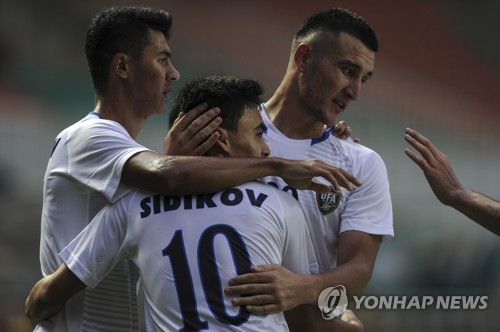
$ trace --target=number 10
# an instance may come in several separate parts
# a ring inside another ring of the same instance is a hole
[[[223,291],[216,262],[214,243],[215,237],[220,234],[225,237],[228,242],[231,256],[232,255],[237,275],[250,272],[251,263],[250,258],[245,244],[239,233],[232,227],[228,225],[215,225],[207,228],[200,237],[197,250],[199,271],[203,289],[208,306],[216,319],[224,324],[239,326],[248,321],[250,313],[241,306],[237,315],[232,316],[227,313],[223,299]],[[180,331],[199,331],[208,329],[208,322],[201,320],[198,312],[191,274],[186,254],[182,230],[177,230],[169,244],[162,251],[163,256],[169,257],[175,281],[182,319],[184,326]]]

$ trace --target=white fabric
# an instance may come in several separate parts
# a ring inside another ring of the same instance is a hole
[[[182,320],[180,305],[189,299],[189,290],[195,294],[196,304],[193,312],[198,313],[201,321],[206,323],[209,330],[220,331],[277,331],[288,330],[283,314],[259,316],[250,315],[247,319],[235,325],[222,323],[213,316],[236,316],[240,307],[233,306],[228,296],[223,295],[222,291],[229,279],[237,274],[236,266],[241,266],[239,273],[245,273],[244,264],[257,265],[271,263],[281,264],[293,271],[300,274],[317,273],[318,269],[303,213],[299,205],[293,198],[270,186],[255,181],[216,194],[188,196],[177,198],[137,192],[130,194],[114,204],[103,209],[90,224],[60,255],[72,271],[88,286],[93,287],[121,260],[129,258],[139,267],[142,285],[145,293],[145,314],[148,331],[176,331],[186,325]],[[222,299],[224,305],[215,305],[217,298]],[[247,251],[250,261],[242,258]],[[188,272],[181,272],[183,265]],[[178,296],[181,290],[187,291]],[[235,263],[241,259],[244,263]]]
[[[78,235],[104,205],[117,200],[133,189],[120,184],[122,169],[125,163],[131,156],[147,149],[134,141],[121,125],[113,121],[100,119],[97,114],[91,113],[85,118],[62,131],[57,137],[48,164],[44,180],[40,254],[42,272],[44,276],[53,273],[63,263],[57,254]],[[107,286],[105,282],[100,290],[95,290],[92,294],[85,292],[71,300],[61,314],[38,326],[38,331],[79,331],[83,329],[106,329],[106,325],[99,325],[99,319],[105,319],[114,324],[112,316],[117,313],[111,301],[104,309],[94,310],[92,304],[98,302],[103,295]],[[120,297],[119,310],[126,310],[127,314],[122,314],[119,320],[131,320],[130,309],[134,304],[129,301],[136,296],[130,291],[131,285],[137,277],[125,261],[114,274],[116,279],[109,282],[126,290],[116,292]],[[118,331],[131,331],[126,322],[120,321]],[[92,325],[86,326],[85,320]],[[98,312],[97,316],[91,312]]]
[[[294,195],[302,207],[307,220],[319,266],[320,272],[326,272],[336,266],[338,241],[340,233],[351,230],[360,231],[371,234],[383,235],[383,241],[394,237],[392,209],[387,172],[383,159],[374,151],[360,144],[342,140],[330,135],[329,131],[325,132],[323,138],[315,140],[307,139],[300,140],[288,138],[276,128],[268,116],[263,104],[259,107],[267,129],[265,136],[266,141],[270,147],[272,156],[296,160],[317,159],[343,169],[352,174],[364,184],[351,192],[341,188],[340,192],[342,196],[336,208],[333,207],[336,202],[331,200],[321,200],[321,196],[312,191],[297,190],[289,187],[280,177],[265,177],[264,182],[273,184],[280,189]],[[326,201],[327,205],[326,214],[321,213],[320,207]],[[327,183],[325,179],[319,178],[315,180]]]

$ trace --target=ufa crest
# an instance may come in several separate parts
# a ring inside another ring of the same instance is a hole
[[[323,215],[326,215],[332,212],[337,208],[340,203],[342,196],[339,191],[338,191],[333,188],[332,187],[330,192],[325,194],[323,193],[317,193],[316,195],[318,207],[320,211]]]

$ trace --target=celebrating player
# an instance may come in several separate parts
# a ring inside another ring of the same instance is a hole
[[[384,162],[377,153],[363,146],[333,137],[329,134],[337,119],[360,94],[362,87],[373,74],[378,43],[376,34],[363,18],[345,9],[334,8],[318,12],[306,20],[293,38],[289,63],[284,78],[271,99],[261,106],[264,122],[268,128],[265,136],[274,156],[296,159],[317,158],[346,169],[357,177],[363,185],[351,192],[343,189],[333,191],[329,194],[320,194],[291,187],[275,176],[266,181],[291,194],[298,200],[305,212],[321,274],[317,275],[297,275],[278,265],[267,265],[253,268],[253,273],[232,278],[226,294],[254,294],[234,299],[233,303],[243,306],[252,313],[261,314],[287,310],[301,304],[316,304],[319,295],[323,289],[344,284],[350,297],[362,293],[371,276],[380,244],[393,236],[392,210],[387,173]]]

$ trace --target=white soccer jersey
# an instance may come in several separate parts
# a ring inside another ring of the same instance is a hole
[[[109,202],[114,202],[133,189],[120,184],[122,168],[127,160],[133,155],[147,149],[133,140],[125,129],[117,122],[100,119],[97,113],[91,113],[85,118],[62,131],[56,138],[48,164],[44,180],[41,232],[40,257],[43,276],[53,273],[63,263],[58,254],[67,245],[84,229],[101,208]],[[50,320],[39,324],[37,331],[60,331],[109,330],[119,320],[116,331],[126,331],[137,330],[135,293],[131,286],[137,279],[137,271],[130,270],[128,262],[124,262],[113,272],[109,283],[103,282],[98,289],[83,293],[70,301],[63,312]],[[102,306],[102,299],[107,300],[106,289],[111,285],[118,290],[114,296],[119,296],[118,301],[109,301]]]
[[[283,314],[258,316],[250,314],[241,307],[233,306],[223,290],[230,278],[249,271],[252,265],[275,263],[280,264],[297,273],[317,273],[317,265],[303,213],[298,203],[290,196],[268,185],[255,181],[214,194],[192,195],[181,197],[171,197],[135,192],[102,210],[91,223],[60,255],[72,271],[89,287],[93,287],[121,260],[131,258],[139,268],[145,297],[145,317],[148,331],[208,330],[213,331],[284,331],[288,330]]]
[[[350,193],[344,188],[330,194],[319,194],[312,191],[300,190],[290,187],[279,177],[265,177],[265,181],[293,195],[301,205],[308,223],[320,271],[325,272],[336,266],[338,241],[339,234],[345,231],[354,230],[372,234],[382,235],[384,241],[394,236],[392,214],[392,208],[386,167],[381,157],[374,151],[362,145],[339,139],[330,135],[330,130],[326,131],[321,139],[290,139],[280,132],[274,125],[268,116],[263,104],[259,107],[267,129],[265,136],[266,141],[270,147],[272,156],[295,160],[318,159],[336,167],[340,167],[357,177],[364,184]],[[324,179],[320,178],[316,180],[326,183]]]

